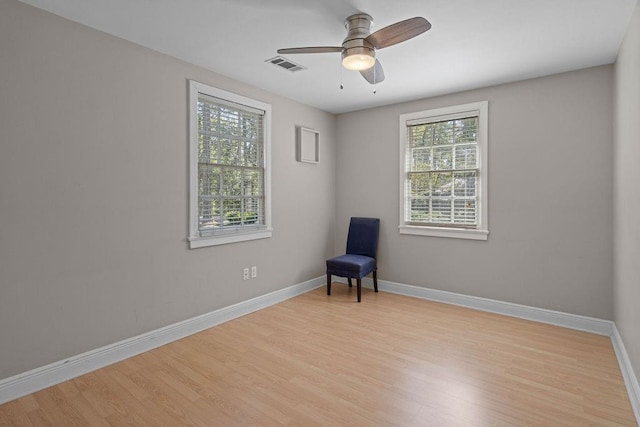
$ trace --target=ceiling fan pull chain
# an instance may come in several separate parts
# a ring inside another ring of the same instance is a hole
[[[373,72],[373,84],[375,85],[377,83],[376,78],[376,68],[377,68],[374,63]],[[374,85],[373,94],[375,95],[377,91],[376,87]]]

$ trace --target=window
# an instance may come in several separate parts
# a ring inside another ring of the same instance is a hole
[[[487,148],[488,101],[400,115],[400,233],[432,236],[486,240],[488,235],[487,182]]]
[[[271,237],[270,200],[270,105],[202,84],[194,81],[190,82],[190,247],[195,248]]]

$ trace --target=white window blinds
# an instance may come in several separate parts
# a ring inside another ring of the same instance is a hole
[[[406,178],[405,183],[405,224],[410,225],[419,225],[458,228],[478,228],[478,181],[479,177],[478,156],[478,115],[468,115],[448,119],[424,123],[417,121],[407,121],[407,144],[405,163]]]
[[[265,227],[265,169],[264,154],[265,150],[264,131],[264,122],[265,112],[260,110],[203,94],[199,94],[197,102],[197,126],[198,130],[197,157],[198,180],[197,184],[198,200],[198,232],[201,237],[220,233],[235,232],[241,229],[257,229]]]

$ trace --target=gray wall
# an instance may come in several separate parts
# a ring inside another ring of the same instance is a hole
[[[340,115],[337,129],[336,252],[343,250],[349,216],[375,216],[381,218],[379,277],[386,280],[605,319],[613,318],[612,200],[613,66],[595,68],[450,95]],[[399,234],[399,197],[398,122],[400,114],[472,102],[489,100],[489,238],[487,242]]]
[[[323,275],[323,260],[332,253],[335,177],[335,117],[141,47],[76,24],[12,0],[0,0],[0,379],[176,322]],[[273,238],[264,240],[191,250],[187,250],[188,173],[187,80],[192,79],[272,104],[273,118]],[[321,132],[321,164],[313,165],[295,162],[295,124],[315,128]],[[242,267],[257,265],[259,278],[242,281]]]
[[[640,373],[640,334],[638,330],[640,323],[640,246],[640,169],[638,162],[640,158],[640,5],[637,5],[625,39],[618,56],[615,67],[616,86],[615,95],[615,129],[616,139],[615,144],[614,213],[615,243],[614,250],[615,258],[614,281],[614,320],[622,338],[636,375]]]

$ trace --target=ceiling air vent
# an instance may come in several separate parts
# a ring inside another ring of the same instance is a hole
[[[305,67],[295,63],[281,56],[277,56],[272,58],[265,61],[287,70],[293,72],[301,70],[306,69]]]

